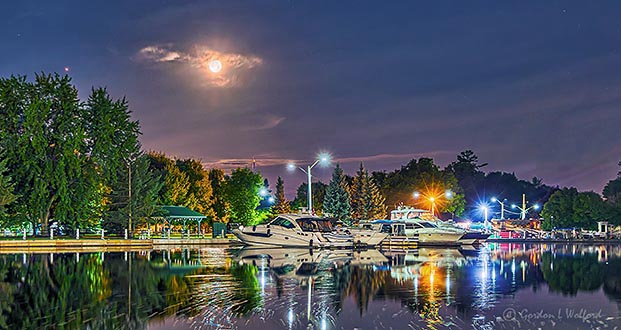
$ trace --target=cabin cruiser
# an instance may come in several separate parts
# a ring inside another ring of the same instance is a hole
[[[383,241],[382,245],[407,245],[411,243],[423,246],[439,245],[443,246],[460,245],[459,240],[466,232],[462,231],[440,228],[436,225],[428,221],[413,219],[408,219],[407,221],[399,220],[377,220],[369,222],[365,222],[361,224],[363,228],[370,228],[376,231],[388,234],[387,238]]]
[[[359,227],[341,227],[336,229],[338,233],[342,233],[346,235],[350,235],[353,236],[355,245],[357,247],[372,247],[379,246],[382,242],[388,235],[388,233],[381,232],[374,230],[371,228],[366,228],[358,226]]]
[[[391,220],[401,220],[406,222],[411,221],[427,221],[433,223],[438,227],[449,231],[460,232],[464,233],[460,239],[460,243],[466,245],[478,244],[483,242],[491,235],[480,231],[472,230],[464,230],[451,221],[442,221],[434,216],[427,210],[411,208],[403,206],[399,206],[396,210],[391,211]]]
[[[267,224],[256,225],[247,227],[241,226],[237,229],[233,230],[233,234],[243,243],[247,245],[258,246],[288,247],[331,248],[350,248],[354,246],[354,237],[345,233],[335,231],[332,225],[331,219],[315,217],[307,214],[281,214]]]

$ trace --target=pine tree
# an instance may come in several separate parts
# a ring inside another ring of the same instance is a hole
[[[361,220],[366,219],[380,219],[385,217],[386,212],[385,199],[382,195],[378,187],[365,169],[364,169],[362,162],[358,171],[352,182],[350,189],[352,215],[353,219]]]
[[[289,202],[286,200],[284,188],[284,182],[281,177],[278,177],[276,185],[276,202],[272,210],[274,214],[282,214],[291,212],[291,208]]]
[[[386,217],[387,210],[385,203],[385,198],[382,194],[379,188],[371,177],[368,177],[368,197],[368,202],[367,219],[373,220],[374,219],[382,219]]]
[[[359,220],[367,218],[367,208],[368,200],[366,188],[368,180],[368,175],[364,168],[362,163],[360,163],[360,167],[353,179],[352,183],[349,187],[349,191],[351,198],[351,206],[352,218]]]
[[[351,214],[350,197],[346,188],[344,174],[342,169],[339,164],[337,164],[332,176],[332,180],[331,180],[327,190],[323,205],[324,214],[328,214],[342,221],[350,222]]]

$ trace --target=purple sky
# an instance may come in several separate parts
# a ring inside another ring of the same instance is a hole
[[[289,192],[305,179],[302,173],[287,174],[284,164],[289,160],[310,160],[321,150],[330,151],[351,174],[362,160],[370,170],[393,170],[414,157],[427,156],[446,166],[463,149],[473,149],[491,170],[513,171],[521,178],[542,177],[545,183],[601,192],[603,185],[616,175],[621,154],[621,3],[614,1],[527,1],[518,3],[442,1],[418,5],[414,2],[318,1],[141,1],[17,1],[4,5],[0,15],[0,76],[68,70],[85,98],[92,86],[107,86],[115,97],[126,96],[143,129],[143,147],[182,157],[198,157],[208,164],[248,164],[253,157],[273,184],[276,175],[284,176]],[[207,69],[213,59],[221,61],[224,69],[216,75]],[[326,182],[330,169],[316,169],[315,174]]]

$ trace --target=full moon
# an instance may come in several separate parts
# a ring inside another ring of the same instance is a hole
[[[217,73],[221,71],[222,67],[222,63],[218,60],[213,60],[209,62],[208,66],[210,71],[214,73]]]

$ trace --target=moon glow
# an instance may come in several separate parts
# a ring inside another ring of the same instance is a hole
[[[209,70],[214,73],[217,73],[221,71],[222,69],[222,63],[218,60],[213,60],[208,63]]]

